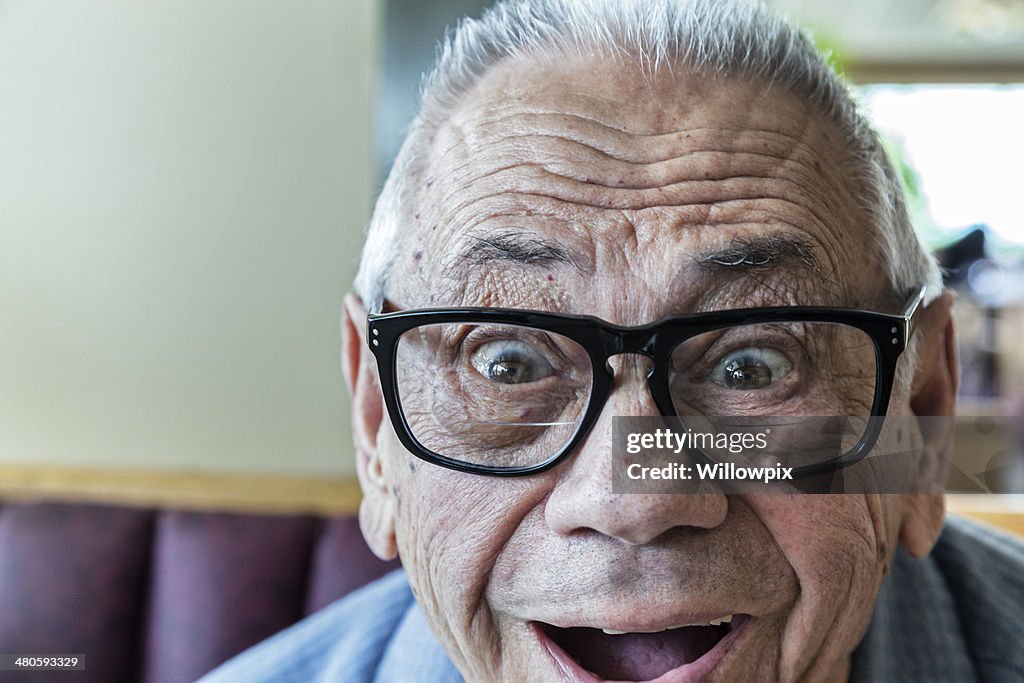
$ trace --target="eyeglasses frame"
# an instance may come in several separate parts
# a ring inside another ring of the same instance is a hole
[[[488,476],[508,477],[525,476],[546,471],[569,457],[592,429],[607,401],[615,377],[607,362],[613,355],[636,354],[650,358],[653,364],[645,379],[652,397],[663,418],[677,418],[669,390],[668,371],[670,355],[679,344],[697,335],[739,325],[781,322],[815,322],[844,324],[865,332],[874,343],[876,360],[875,394],[866,431],[856,446],[832,460],[793,469],[794,479],[833,472],[860,461],[876,444],[891,395],[897,364],[917,328],[927,287],[919,286],[899,315],[846,307],[786,306],[735,309],[668,317],[646,325],[629,327],[612,324],[594,316],[513,309],[469,307],[414,309],[367,315],[366,341],[376,360],[382,394],[392,424],[402,445],[419,459],[453,470]],[[416,439],[400,406],[397,371],[397,343],[404,333],[420,326],[445,323],[483,323],[516,325],[558,334],[577,342],[590,358],[593,370],[589,403],[572,438],[560,451],[540,464],[506,468],[466,463],[431,451]]]

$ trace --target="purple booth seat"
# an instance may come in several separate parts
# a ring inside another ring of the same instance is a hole
[[[353,518],[322,519],[317,517],[187,512],[76,504],[37,503],[0,506],[0,654],[85,654],[86,671],[59,675],[72,683],[172,683],[192,681],[228,658],[399,565],[381,562],[369,552]],[[54,672],[0,672],[0,681],[54,681]]]

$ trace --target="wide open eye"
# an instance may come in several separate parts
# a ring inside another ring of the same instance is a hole
[[[538,381],[554,374],[554,368],[532,345],[519,340],[498,340],[482,344],[472,353],[471,362],[474,368],[486,379],[505,384],[518,384]]]
[[[710,374],[711,380],[727,389],[740,390],[755,390],[767,388],[784,377],[792,369],[792,365],[785,355],[774,349],[752,347],[732,351],[719,361]]]

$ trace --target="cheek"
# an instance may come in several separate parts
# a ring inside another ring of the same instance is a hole
[[[450,600],[454,604],[469,604],[476,601],[489,567],[489,559],[496,554],[504,542],[498,520],[491,508],[493,495],[485,488],[463,480],[473,475],[461,475],[418,460],[403,452],[400,457],[407,463],[396,468],[400,475],[394,494],[396,498],[396,535],[401,559],[409,574],[436,593],[459,593],[459,600]]]
[[[897,496],[819,495],[765,496],[752,503],[798,578],[800,595],[786,625],[783,648],[783,669],[790,671],[806,671],[823,662],[834,661],[849,654],[861,638],[870,619],[876,594],[889,566],[897,534],[895,509]]]
[[[842,583],[861,575],[868,576],[883,570],[891,554],[896,531],[893,525],[892,496],[842,494],[830,495],[809,495],[765,496],[755,505],[764,522],[801,580],[803,590],[817,591],[837,582]]]
[[[492,614],[486,600],[487,588],[495,562],[529,511],[543,498],[529,489],[530,481],[499,479],[455,472],[418,460],[402,449],[393,433],[388,439],[389,469],[393,475],[396,518],[396,536],[400,557],[415,593],[430,622],[437,628],[442,641],[452,644],[456,651],[472,652],[485,641],[496,637]]]

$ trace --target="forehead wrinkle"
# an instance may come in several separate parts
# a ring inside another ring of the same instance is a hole
[[[692,176],[704,180],[723,180],[735,178],[777,178],[783,181],[786,170],[800,174],[803,179],[813,181],[821,172],[821,165],[792,145],[785,151],[754,151],[724,150],[705,146],[676,151],[649,161],[638,162],[612,157],[602,150],[584,143],[552,135],[530,135],[530,139],[539,141],[541,145],[532,159],[523,159],[523,136],[506,136],[487,148],[487,163],[478,156],[470,158],[450,169],[449,173],[456,185],[488,178],[520,168],[540,169],[560,177],[609,188],[648,189],[665,186]],[[727,172],[726,167],[741,166],[761,171],[738,174]]]
[[[465,116],[446,125],[449,145],[440,152],[445,160],[454,162],[453,156],[463,160],[443,176],[451,179],[452,194],[486,179],[525,180],[525,194],[549,194],[551,188],[536,186],[582,179],[584,188],[567,187],[567,192],[554,197],[580,203],[579,198],[563,195],[579,192],[594,194],[596,185],[626,185],[625,177],[634,177],[631,189],[653,189],[660,193],[680,189],[664,186],[678,176],[670,171],[660,177],[643,178],[640,174],[655,175],[650,168],[620,167],[619,178],[608,177],[607,163],[584,169],[576,152],[591,153],[606,162],[611,151],[577,135],[566,138],[565,114],[546,112],[534,116],[554,125],[549,136],[534,123],[528,126],[502,125],[529,117],[531,113],[517,104],[505,107],[512,112],[498,118],[498,124],[487,117],[493,112],[486,108],[478,108],[475,117]],[[801,126],[799,138],[771,129],[746,127],[693,128],[704,133],[732,153],[710,153],[705,159],[685,160],[685,154],[709,147],[706,141],[688,142],[691,137],[701,137],[686,129],[651,137],[681,143],[681,150],[669,150],[673,157],[649,144],[636,144],[637,135],[615,130],[598,123],[596,127],[615,138],[628,140],[625,148],[631,151],[651,150],[643,164],[671,160],[669,167],[679,166],[678,175],[736,179],[742,176],[725,172],[726,167],[713,174],[708,166],[733,167],[747,165],[750,160],[761,159],[769,166],[780,164],[772,178],[791,184],[797,197],[821,194],[811,191],[823,179],[831,182],[832,176],[821,172],[821,156],[806,142],[814,136],[814,126]],[[644,197],[623,203],[611,195],[588,202],[595,207],[627,209],[643,208]],[[828,225],[825,209],[836,202],[831,198],[810,208],[819,222]],[[797,174],[802,182],[797,184],[778,175],[787,173]],[[746,173],[743,178],[760,179],[769,175],[762,173]],[[556,145],[543,143],[576,144],[580,147],[558,149]],[[520,128],[523,132],[508,134],[508,127]]]
[[[629,132],[590,115],[525,107],[524,100],[493,98],[459,108],[462,115],[444,125],[445,134],[435,138],[436,146],[428,155],[438,197],[431,197],[430,210],[443,213],[446,241],[514,207],[547,208],[553,213],[568,214],[574,223],[586,222],[593,230],[604,223],[603,215],[628,216],[636,222],[651,214],[670,215],[669,226],[691,223],[696,226],[753,224],[753,229],[766,229],[755,220],[762,216],[813,234],[824,244],[851,249],[840,237],[850,212],[835,210],[850,198],[834,173],[837,155],[827,153],[832,147],[818,120],[808,116],[782,117],[777,126],[695,126],[650,132]],[[600,187],[601,174],[608,173],[609,163],[618,161],[642,182],[640,188]],[[724,167],[778,163],[776,174],[714,174],[725,178],[703,178],[716,162]],[[680,174],[699,176],[688,183],[660,186],[649,177],[666,166],[681,165]],[[825,259],[835,272],[839,250],[823,249]],[[577,157],[590,155],[594,168],[584,168]],[[691,153],[690,164],[671,155]],[[721,146],[718,156],[707,149]],[[749,121],[757,114],[742,114]]]
[[[789,162],[790,158],[761,153],[745,152],[728,152],[712,149],[693,150],[681,156],[675,156],[642,164],[623,161],[607,157],[585,161],[557,159],[536,164],[545,170],[560,177],[606,188],[619,188],[633,190],[644,190],[670,186],[689,180],[774,179],[782,181],[789,180],[781,167]],[[741,166],[749,169],[742,173],[734,172],[731,168]],[[804,164],[797,160],[793,165]]]
[[[551,117],[557,120],[573,119],[575,125],[592,127],[613,135],[621,134],[632,139],[655,139],[673,132],[674,119],[665,115],[665,102],[678,106],[674,113],[686,116],[729,85],[740,86],[739,90],[733,89],[728,105],[734,118],[740,118],[739,114],[746,113],[741,128],[721,127],[733,131],[749,129],[760,112],[758,103],[765,99],[781,100],[789,96],[787,116],[772,120],[774,131],[791,134],[799,128],[797,120],[808,117],[812,110],[807,104],[782,89],[774,89],[768,84],[736,78],[708,79],[690,73],[662,94],[650,93],[640,98],[620,91],[608,96],[596,94],[593,85],[588,85],[586,90],[574,90],[573,76],[564,77],[559,67],[547,70],[553,76],[540,87],[523,90],[514,82],[508,87],[498,86],[492,78],[489,87],[477,88],[475,95],[466,99],[466,105],[448,120],[453,124],[474,123],[479,118],[502,123],[515,119],[534,116]],[[576,74],[577,78],[590,76],[593,66],[588,64],[586,74]],[[544,101],[557,98],[556,108],[548,107]],[[563,88],[552,94],[550,85]]]
[[[494,130],[499,138],[509,131],[517,135],[542,135],[551,134],[601,149],[611,156],[639,162],[653,160],[643,156],[663,143],[699,141],[707,137],[719,138],[717,146],[732,150],[722,145],[752,131],[762,133],[765,137],[776,136],[786,149],[795,137],[804,135],[807,127],[804,123],[814,119],[804,107],[788,116],[767,121],[755,120],[758,107],[751,107],[742,127],[724,122],[715,126],[705,126],[696,121],[681,128],[676,122],[665,123],[648,133],[628,129],[622,124],[600,119],[593,107],[576,110],[576,99],[605,105],[610,115],[621,116],[624,102],[618,100],[571,93],[560,93],[556,109],[532,103],[530,98],[537,99],[534,93],[525,93],[519,97],[511,96],[504,90],[497,90],[487,96],[478,95],[470,99],[441,127],[441,131],[475,144],[493,142]],[[681,106],[688,96],[695,105],[679,113],[687,117],[703,103],[684,90],[671,92],[671,101]],[[649,111],[631,117],[628,121],[634,128],[646,118],[659,118]]]
[[[462,227],[477,225],[500,216],[510,216],[512,225],[526,224],[533,214],[563,217],[573,232],[588,233],[611,216],[617,220],[632,216],[631,220],[639,220],[645,215],[653,213],[668,227],[682,226],[688,223],[698,226],[752,224],[754,228],[765,228],[757,222],[783,223],[805,231],[802,221],[793,221],[794,210],[810,212],[817,221],[823,223],[823,217],[810,207],[795,203],[788,192],[785,196],[766,197],[763,191],[750,196],[716,201],[718,192],[709,198],[689,198],[689,204],[677,205],[662,200],[657,206],[638,210],[609,212],[607,205],[584,206],[577,197],[569,197],[506,191],[505,187],[495,187],[493,192],[478,196],[466,195],[463,200],[453,208],[447,207],[447,233],[454,238],[464,231]],[[835,264],[831,254],[826,249],[826,259],[835,271]],[[580,218],[588,225],[582,227]],[[826,229],[824,237],[831,231]]]
[[[480,146],[496,145],[504,139],[550,138],[575,143],[601,152],[610,158],[639,164],[654,163],[695,151],[710,150],[758,153],[743,142],[752,135],[757,135],[760,152],[782,158],[790,156],[794,143],[802,141],[806,128],[800,131],[801,137],[780,129],[755,126],[736,127],[724,126],[691,126],[648,135],[632,133],[608,127],[595,120],[555,111],[536,112],[520,110],[497,119],[489,116],[460,124],[448,123],[448,133],[462,132],[447,147],[441,148],[438,159],[442,158],[455,147],[469,140]]]
[[[496,68],[472,90],[447,125],[476,130],[481,142],[487,139],[486,128],[511,129],[527,133],[544,132],[543,126],[553,125],[563,136],[578,129],[592,134],[578,141],[592,146],[601,139],[625,141],[624,148],[634,154],[650,149],[661,136],[678,137],[680,121],[693,122],[682,129],[700,130],[732,140],[758,129],[785,137],[785,146],[790,148],[794,139],[828,141],[828,128],[820,114],[786,90],[752,79],[715,76],[686,68],[663,75],[640,88],[633,70],[612,60],[600,77],[595,79],[595,63],[590,59],[565,59],[556,63],[535,58],[510,59]],[[714,110],[716,101],[721,111],[712,116],[722,122],[714,127],[700,125]],[[822,154],[827,162],[834,154]],[[541,125],[529,119],[539,117]]]
[[[834,228],[829,210],[836,200],[832,197],[824,198],[813,180],[823,175],[803,160],[780,159],[776,174],[728,174],[722,167],[713,175],[707,163],[691,164],[705,176],[727,176],[721,180],[700,178],[653,187],[658,181],[653,179],[640,187],[609,187],[592,180],[585,171],[582,182],[548,170],[536,162],[518,160],[491,168],[475,176],[470,173],[480,166],[478,157],[458,167],[464,174],[446,174],[440,201],[431,204],[443,206],[449,226],[456,229],[474,215],[486,216],[488,211],[465,212],[472,204],[507,194],[544,198],[601,209],[638,210],[656,206],[710,205],[749,200],[778,201],[806,211],[818,224],[827,229]],[[713,156],[720,166],[733,166],[744,161],[741,156],[724,154]],[[806,183],[797,182],[786,176],[787,170],[811,181]],[[666,194],[691,194],[666,201]],[[682,160],[680,172],[689,171],[691,165]],[[745,182],[748,191],[745,195],[738,190]],[[725,198],[731,192],[736,194]]]
[[[807,195],[810,188],[785,176],[800,166],[807,172],[799,175],[810,180],[821,176],[820,172],[811,174],[809,164],[801,160],[790,164],[800,145],[791,145],[785,156],[770,154],[705,153],[698,159],[677,156],[658,165],[619,165],[614,162],[589,165],[577,158],[569,159],[565,151],[545,150],[546,154],[538,155],[536,149],[529,150],[536,159],[524,158],[522,146],[518,144],[514,154],[487,153],[461,157],[467,160],[444,173],[444,204],[454,194],[462,194],[480,184],[485,191],[496,184],[494,195],[503,190],[518,190],[522,194],[546,194],[554,198],[606,208],[635,209],[654,204],[649,197],[653,194],[659,198],[666,192],[682,190],[710,181],[734,182],[745,180],[765,180],[791,186],[795,196]],[[735,167],[744,165],[751,160],[758,160],[759,172],[737,172]],[[675,203],[710,203],[714,198],[698,199]],[[579,197],[589,193],[593,198],[589,202]],[[581,142],[580,150],[595,150]],[[464,207],[464,203],[453,208],[455,212]],[[453,153],[459,148],[457,144],[449,151]],[[605,156],[597,161],[608,161]]]
[[[621,250],[627,247],[636,251],[640,247],[636,233],[638,224],[649,230],[652,223],[655,230],[667,236],[709,228],[715,229],[738,228],[748,225],[754,230],[763,231],[770,225],[780,226],[787,231],[795,230],[808,235],[801,227],[794,225],[788,216],[780,217],[764,208],[763,202],[758,202],[763,219],[751,224],[750,210],[740,212],[742,216],[731,217],[724,211],[718,216],[710,215],[696,207],[687,207],[687,212],[673,211],[666,212],[663,208],[640,212],[613,212],[601,211],[599,216],[585,222],[575,221],[571,223],[563,221],[548,225],[547,236],[561,242],[582,237],[587,247],[575,257],[585,266],[583,274],[593,274],[598,271],[589,253],[605,242],[612,241],[611,249]],[[836,269],[835,256],[830,249],[817,249],[818,264],[828,264],[828,270],[819,265],[818,272],[832,274]],[[464,269],[454,259],[442,259],[442,270]],[[686,222],[684,213],[694,213],[693,222]],[[817,278],[819,283],[833,279],[823,275]],[[455,251],[455,244],[451,243],[447,252]],[[813,242],[817,245],[820,237],[813,235]],[[622,225],[630,226],[623,235]],[[575,213],[579,209],[573,206],[568,209]],[[619,230],[611,230],[612,225],[620,226]],[[558,230],[554,236],[549,233],[551,229]],[[673,215],[663,220],[665,212]],[[458,240],[458,236],[454,233],[450,238]],[[560,223],[561,230],[555,228]]]
[[[619,250],[629,246],[638,247],[635,233],[638,225],[667,234],[689,229],[738,227],[748,225],[753,229],[763,231],[774,225],[809,235],[816,245],[825,235],[820,235],[793,221],[792,208],[779,207],[773,202],[760,197],[753,200],[740,200],[716,203],[708,210],[708,205],[689,205],[681,207],[660,206],[639,211],[612,211],[582,207],[578,205],[547,198],[547,215],[569,214],[570,220],[556,222],[563,226],[567,235],[558,235],[555,239],[561,240],[574,235],[583,238],[585,243],[593,245],[585,250],[587,254],[600,243],[611,237]],[[495,214],[510,215],[510,222],[501,227],[539,227],[537,223],[528,224],[517,220],[517,216],[529,217],[530,208],[524,211],[524,206],[537,206],[534,202],[524,201],[524,197],[503,193],[496,194],[465,209],[474,215],[453,218],[449,225],[463,222],[480,225],[494,219]],[[464,238],[466,231],[454,229],[447,234],[448,248],[439,250],[439,254],[457,252],[456,244]],[[820,263],[829,263],[830,273],[836,269],[835,256],[830,249],[821,249]],[[458,265],[449,257],[440,264],[443,270],[449,270]],[[624,236],[621,230],[610,230],[611,225],[624,225],[631,226]],[[580,262],[589,263],[587,273],[595,267],[590,259],[585,256],[580,258]],[[491,210],[495,202],[502,207],[497,211]],[[581,208],[585,209],[585,215],[580,215]]]
[[[640,213],[646,210],[677,210],[681,219],[688,214],[706,217],[699,222],[706,222],[709,210],[735,208],[729,206],[735,204],[748,209],[752,202],[766,209],[771,209],[786,217],[787,222],[806,229],[801,223],[814,224],[828,231],[835,228],[834,222],[824,213],[825,207],[805,194],[795,196],[764,185],[789,184],[777,179],[753,178],[732,178],[722,181],[688,181],[650,190],[623,190],[614,192],[574,181],[568,181],[546,173],[544,179],[536,179],[511,190],[505,184],[495,181],[480,183],[479,194],[462,198],[456,203],[444,208],[446,227],[458,231],[493,215],[494,210],[487,207],[488,203],[513,201],[528,204],[532,201],[553,201],[596,210]],[[681,192],[688,192],[687,196],[677,196]]]

